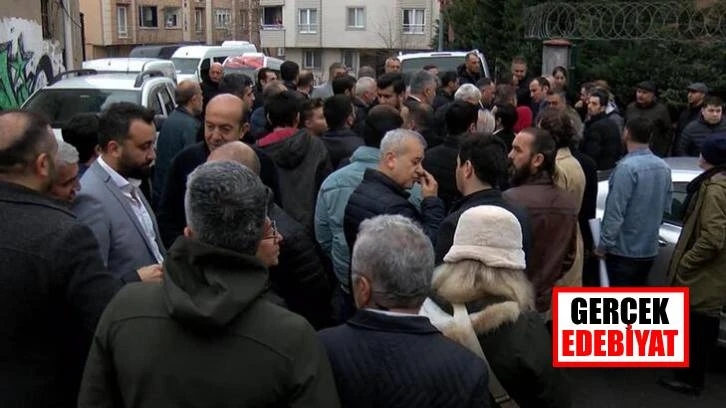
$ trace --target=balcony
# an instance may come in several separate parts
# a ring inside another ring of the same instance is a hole
[[[285,30],[284,26],[277,26],[268,28],[264,25],[260,31],[260,42],[262,48],[285,48]]]

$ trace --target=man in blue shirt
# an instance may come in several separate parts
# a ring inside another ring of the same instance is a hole
[[[649,150],[649,143],[654,131],[653,121],[641,117],[627,121],[623,137],[628,153],[616,166],[609,180],[609,190],[602,222],[600,242],[595,254],[601,257],[605,257],[611,286],[617,287],[630,286],[646,286],[648,279],[648,275],[658,251],[658,234],[664,212],[670,210],[672,194],[671,172],[669,166]]]

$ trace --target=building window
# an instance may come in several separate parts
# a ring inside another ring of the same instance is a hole
[[[425,9],[403,9],[403,33],[412,34],[423,34],[425,26]]]
[[[180,12],[181,8],[175,7],[168,7],[164,9],[164,23],[166,28],[179,28]]]
[[[365,28],[365,9],[361,7],[362,8],[347,8],[347,27],[350,28],[360,29]]]
[[[139,6],[139,26],[147,28],[154,28],[158,27],[157,12],[157,6]]]
[[[359,56],[357,51],[349,50],[344,50],[342,53],[342,57],[341,59],[343,64],[355,73],[357,72],[358,62]]]
[[[195,31],[200,32],[204,31],[204,24],[205,14],[204,9],[199,8],[195,8]]]
[[[215,9],[215,24],[216,28],[229,28],[231,19],[231,14],[230,9],[223,8]]]
[[[117,31],[119,38],[128,38],[128,6],[117,6]]]
[[[322,65],[321,62],[321,50],[303,50],[303,69],[311,69],[320,70]]]
[[[299,9],[299,24],[298,29],[299,33],[317,33],[317,9]]]
[[[283,29],[282,10],[282,6],[276,6],[274,7],[263,7],[262,10],[261,22],[262,22],[263,29]]]

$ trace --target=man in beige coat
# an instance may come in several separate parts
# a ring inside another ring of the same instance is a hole
[[[576,131],[571,119],[567,112],[563,110],[549,108],[541,113],[538,127],[548,131],[555,138],[557,145],[556,168],[554,176],[555,185],[573,194],[577,201],[578,213],[581,209],[586,183],[585,175],[579,162],[573,156],[570,150]],[[582,236],[578,228],[577,233],[577,249],[575,261],[572,266],[557,283],[556,286],[577,287],[582,286],[582,274],[584,259],[584,248]]]

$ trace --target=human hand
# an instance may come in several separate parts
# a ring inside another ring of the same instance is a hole
[[[424,170],[423,174],[419,178],[419,182],[422,188],[422,198],[432,197],[436,197],[438,193],[438,184],[434,177],[431,174]]]
[[[163,276],[163,269],[161,264],[153,264],[138,269],[137,272],[142,282],[160,282]]]

